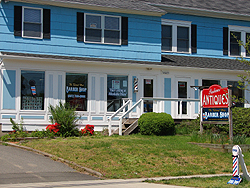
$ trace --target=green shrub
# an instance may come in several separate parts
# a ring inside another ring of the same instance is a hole
[[[238,107],[232,109],[233,115],[233,133],[234,135],[238,134],[242,135],[245,134],[246,136],[250,136],[250,108],[246,108]]]
[[[75,108],[71,108],[67,103],[62,104],[62,102],[59,102],[59,105],[56,105],[55,107],[51,105],[49,107],[49,111],[52,115],[50,118],[51,122],[60,124],[59,132],[61,136],[66,137],[79,135],[79,130],[75,127],[77,126],[76,123],[79,119],[75,111],[76,110]]]
[[[161,113],[149,112],[151,113],[146,113],[140,116],[139,121],[138,119],[138,124],[140,131],[141,134],[144,135],[171,135],[175,134],[175,126],[173,118],[172,119],[171,115],[165,113]]]

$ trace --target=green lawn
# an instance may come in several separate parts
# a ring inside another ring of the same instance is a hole
[[[130,135],[128,136],[114,136],[108,137],[102,136],[98,136],[75,138],[68,138],[46,139],[34,140],[22,144],[30,147],[53,154],[64,159],[76,162],[80,165],[93,169],[103,174],[105,178],[128,178],[151,177],[176,176],[199,174],[205,174],[232,173],[232,160],[231,153],[225,153],[219,152],[186,143],[190,141],[190,136],[152,136]],[[250,163],[250,153],[246,152],[244,157],[247,167]]]

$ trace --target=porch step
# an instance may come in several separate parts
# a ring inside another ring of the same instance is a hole
[[[138,118],[130,118],[122,124],[126,127],[128,127],[123,131],[123,135],[128,135],[134,131],[138,126]]]
[[[138,125],[138,118],[129,118],[127,119],[123,119],[122,130],[122,134],[124,135],[128,135],[134,131]],[[119,128],[118,128],[114,130],[113,130],[111,134],[111,135],[115,134],[119,134]]]

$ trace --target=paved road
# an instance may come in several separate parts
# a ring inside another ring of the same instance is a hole
[[[98,178],[77,172],[77,171],[62,163],[54,161],[47,157],[28,151],[13,147],[8,146],[0,145],[0,184],[14,184],[27,183],[48,182],[71,181],[94,180]]]

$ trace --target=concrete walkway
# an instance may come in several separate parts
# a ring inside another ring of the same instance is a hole
[[[187,188],[189,187],[171,185],[150,183],[142,182],[148,179],[149,180],[153,179],[154,180],[173,179],[184,178],[203,177],[203,178],[219,176],[231,176],[231,174],[214,174],[212,175],[194,175],[190,176],[168,177],[147,178],[131,179],[125,179],[127,180],[121,179],[99,180],[92,180],[76,181],[72,181],[50,182],[36,183],[14,184],[0,184],[0,188],[58,188],[88,188],[86,187],[93,188]]]
[[[113,180],[94,180],[78,181],[58,182],[37,183],[17,184],[6,184],[0,185],[0,188],[58,188],[86,188],[84,187],[93,188],[185,188],[181,186],[166,185],[160,184],[146,183],[141,181],[143,180],[139,179],[131,179],[127,180],[115,179]]]

